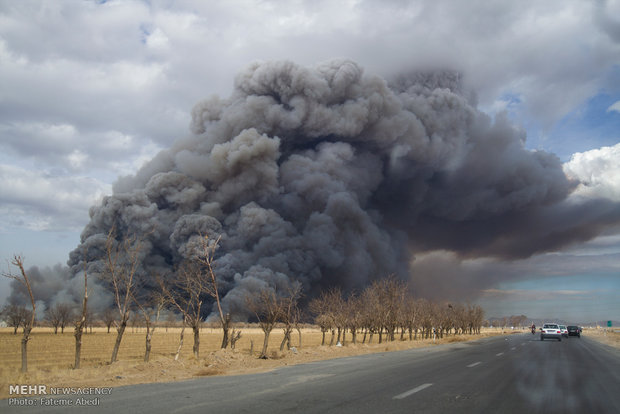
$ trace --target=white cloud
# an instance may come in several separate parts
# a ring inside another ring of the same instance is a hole
[[[607,111],[608,112],[616,111],[616,112],[620,113],[620,101],[617,101],[608,108]]]
[[[564,170],[568,177],[579,181],[580,183],[573,195],[589,197],[601,197],[608,198],[615,201],[620,201],[620,143],[613,146],[600,148],[581,153],[574,154],[568,162],[564,164]]]
[[[0,229],[5,229],[11,227],[22,227],[33,230],[77,229],[83,227],[88,220],[87,212],[89,207],[101,199],[104,194],[111,192],[111,186],[91,178],[75,176],[58,176],[47,172],[30,170],[8,165],[0,165],[0,210],[1,214]]]

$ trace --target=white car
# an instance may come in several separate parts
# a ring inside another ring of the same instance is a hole
[[[545,323],[541,329],[541,338],[540,336],[541,341],[549,338],[556,339],[560,342],[562,337],[562,332],[559,325],[554,323]]]
[[[561,331],[561,336],[568,338],[568,330],[566,326],[564,325],[559,325],[559,327]]]

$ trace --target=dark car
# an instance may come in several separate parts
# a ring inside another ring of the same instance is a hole
[[[568,336],[575,336],[580,337],[581,331],[580,327],[578,326],[568,326],[567,328],[568,332]]]

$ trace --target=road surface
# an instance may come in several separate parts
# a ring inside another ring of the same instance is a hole
[[[261,413],[538,413],[620,413],[620,351],[601,344],[586,337],[539,341],[539,336],[528,333],[482,339],[477,341],[442,345],[429,348],[359,356],[286,367],[267,373],[242,376],[212,377],[181,382],[140,385],[114,388],[110,395],[101,395],[92,411],[111,413]],[[83,407],[42,407],[37,396],[33,399],[38,405],[29,407],[9,405],[8,400],[1,401],[3,412],[28,413],[32,412],[59,413],[84,411]],[[55,397],[76,400],[75,396]]]

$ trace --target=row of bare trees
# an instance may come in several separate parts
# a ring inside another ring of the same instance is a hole
[[[102,315],[108,330],[114,324],[117,335],[110,362],[116,362],[123,336],[132,315],[140,315],[146,329],[144,362],[149,360],[153,333],[162,311],[181,313],[183,321],[176,358],[178,358],[183,343],[185,326],[191,327],[193,334],[193,354],[198,359],[200,344],[200,324],[204,322],[203,315],[211,312],[206,306],[212,302],[223,333],[221,347],[233,346],[241,336],[240,331],[230,333],[231,316],[224,313],[221,305],[217,279],[213,264],[220,239],[201,235],[193,238],[194,254],[172,273],[164,275],[146,275],[142,267],[143,240],[134,236],[117,236],[113,227],[105,239],[103,267],[98,276],[114,295],[113,311],[109,310]],[[393,341],[398,330],[402,340],[407,332],[410,339],[416,339],[419,334],[427,339],[432,333],[441,336],[452,333],[479,333],[484,313],[480,307],[457,304],[439,304],[411,297],[405,284],[392,276],[375,282],[359,294],[350,294],[345,298],[337,288],[326,291],[309,303],[309,309],[315,317],[315,323],[321,327],[325,345],[325,333],[332,331],[330,345],[334,343],[337,334],[337,342],[344,344],[347,331],[351,334],[351,339],[355,344],[358,333],[364,333],[362,342],[371,341],[376,334],[380,343],[385,339]],[[267,286],[258,292],[250,292],[246,298],[246,307],[255,317],[264,333],[264,340],[260,358],[267,358],[267,350],[270,333],[278,323],[282,324],[285,334],[279,350],[291,347],[291,332],[297,328],[300,342],[302,313],[298,305],[302,294],[300,284],[294,284],[282,290]],[[70,305],[60,304],[50,307],[45,314],[57,333],[58,326],[63,333],[65,326],[72,320],[75,327],[76,355],[74,368],[79,368],[82,335],[90,317],[88,310],[88,278],[85,258],[84,271],[84,292],[81,313],[78,317],[72,316]],[[15,256],[12,264],[21,271],[17,276],[9,272],[4,275],[22,283],[30,295],[32,310],[21,308],[11,309],[17,322],[11,321],[11,326],[25,328],[22,343],[22,370],[26,371],[26,347],[35,319],[35,300],[20,256]],[[158,282],[154,285],[144,286],[154,279]]]
[[[340,290],[336,288],[326,291],[309,303],[309,310],[314,316],[314,320],[323,333],[322,344],[326,344],[326,333],[331,332],[330,346],[336,343],[345,344],[347,331],[351,336],[351,342],[357,343],[359,334],[363,334],[362,343],[369,342],[377,335],[379,344],[385,340],[394,341],[399,331],[401,340],[407,339],[429,338],[434,335],[440,337],[452,334],[479,334],[484,317],[484,310],[476,305],[450,304],[435,303],[424,299],[417,299],[410,295],[406,284],[392,276],[388,278],[376,281],[359,294],[351,294],[345,297]]]

